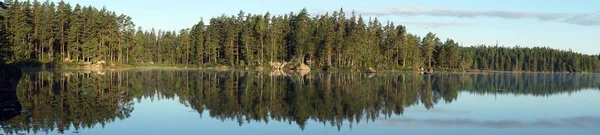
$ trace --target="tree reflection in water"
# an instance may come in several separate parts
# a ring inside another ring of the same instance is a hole
[[[254,121],[266,122],[273,121],[296,123],[302,130],[308,121],[312,120],[340,128],[346,122],[351,128],[353,123],[374,121],[380,117],[389,117],[403,114],[405,108],[419,104],[429,109],[439,102],[451,103],[455,101],[460,91],[478,94],[505,94],[543,96],[568,93],[590,88],[600,89],[600,77],[596,74],[511,73],[464,74],[460,73],[437,74],[425,76],[411,73],[379,73],[375,75],[344,72],[312,72],[306,75],[275,76],[267,72],[225,71],[179,70],[134,70],[130,71],[109,71],[101,72],[79,71],[27,71],[17,86],[17,95],[22,105],[23,110],[21,114],[11,119],[0,122],[0,126],[7,133],[65,131],[72,127],[76,130],[98,126],[103,126],[112,122],[128,118],[133,110],[134,101],[139,101],[143,98],[155,98],[173,100],[178,97],[180,103],[192,108],[201,115],[206,111],[214,119],[237,121],[241,125]]]

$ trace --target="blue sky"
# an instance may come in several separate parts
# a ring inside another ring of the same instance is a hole
[[[365,17],[378,17],[383,23],[387,20],[407,26],[409,32],[423,36],[430,31],[436,33],[441,39],[452,38],[466,46],[482,44],[493,45],[498,41],[501,46],[514,46],[518,45],[524,47],[543,46],[591,54],[600,54],[599,38],[600,32],[600,1],[596,0],[462,0],[445,1],[439,0],[298,0],[294,1],[274,0],[210,0],[206,1],[196,0],[175,0],[171,1],[159,0],[64,0],[72,4],[91,5],[99,8],[105,6],[110,10],[131,16],[136,24],[146,29],[152,28],[170,30],[176,30],[190,27],[204,17],[205,21],[211,17],[223,15],[236,15],[241,9],[247,13],[262,14],[268,11],[272,14],[285,14],[291,11],[297,12],[303,8],[307,8],[312,15],[334,11],[344,8],[348,15],[353,10]]]

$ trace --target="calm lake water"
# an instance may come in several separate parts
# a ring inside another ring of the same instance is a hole
[[[481,73],[477,74],[441,73],[426,76],[413,73],[381,73],[373,74],[342,72],[268,72],[181,70],[136,69],[124,71],[26,70],[17,87],[16,95],[18,102],[11,102],[21,113],[0,116],[0,134],[161,134],[284,134],[288,135],[299,134],[473,134],[525,135],[536,134],[600,135],[600,74],[508,73]],[[1,108],[5,111],[12,108]]]

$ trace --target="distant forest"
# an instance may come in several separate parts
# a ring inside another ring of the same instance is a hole
[[[2,3],[0,34],[0,63],[11,64],[34,62],[54,64],[59,63],[78,63],[102,61],[121,64],[149,64],[210,66],[223,65],[235,67],[268,67],[268,62],[291,62],[296,64],[303,63],[315,68],[359,69],[369,67],[380,69],[415,69],[419,67],[442,69],[476,70],[531,71],[569,72],[600,72],[600,56],[583,54],[569,51],[540,47],[535,48],[491,46],[482,45],[467,47],[459,46],[458,42],[451,39],[441,40],[432,32],[423,37],[408,33],[405,26],[388,22],[381,22],[376,18],[365,18],[352,12],[348,17],[344,10],[318,15],[310,15],[305,8],[297,13],[291,12],[285,15],[255,14],[240,12],[236,15],[226,15],[210,18],[209,22],[202,21],[190,28],[174,31],[153,30],[145,31],[140,27],[136,27],[129,16],[117,14],[104,8],[100,9],[90,6],[72,5],[62,1],[57,3],[49,2],[8,0]]]

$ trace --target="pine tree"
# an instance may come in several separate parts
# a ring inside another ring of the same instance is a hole
[[[35,48],[33,54],[36,58],[38,60],[43,61],[43,47],[41,44],[41,34],[43,33],[44,29],[42,24],[43,24],[42,20],[44,15],[44,8],[39,1],[35,0],[33,1],[32,12],[32,20],[33,32],[28,38],[30,46],[31,45]]]
[[[459,68],[460,60],[459,48],[458,44],[453,41],[455,40],[447,39],[443,46],[441,53],[442,57],[440,57],[441,59],[437,61],[442,61],[442,65],[447,67],[448,68]]]
[[[383,41],[385,42],[384,43],[380,48],[385,52],[383,52],[385,64],[396,65],[397,65],[398,61],[396,57],[395,53],[397,53],[396,49],[397,35],[398,34],[395,29],[394,23],[392,21],[390,24],[389,20],[385,28],[385,34]]]
[[[150,63],[158,63],[158,51],[157,42],[158,36],[155,29],[153,27],[149,34],[146,38],[146,44],[144,48],[148,49],[150,53],[147,53],[146,58],[147,62]]]
[[[32,33],[34,32],[33,19],[31,4],[29,1],[22,3],[21,11],[17,11],[17,15],[15,17],[17,18],[15,22],[11,23],[14,24],[18,24],[13,28],[16,30],[14,33],[16,41],[17,42],[13,42],[18,46],[15,51],[15,55],[17,55],[17,59],[15,60],[22,59],[29,60],[34,54],[35,48],[32,42],[33,37]]]
[[[283,29],[281,25],[283,23],[283,19],[280,17],[273,16],[271,20],[272,21],[269,27],[268,32],[268,40],[270,41],[269,48],[270,48],[268,52],[265,53],[269,54],[269,61],[271,62],[275,62],[280,60],[279,56],[280,58],[279,50],[283,47],[280,45],[284,43],[280,42],[284,40],[282,37],[283,33]]]
[[[254,33],[256,41],[259,41],[259,45],[261,46],[257,46],[258,50],[257,56],[259,56],[259,62],[256,64],[261,65],[264,63],[264,39],[265,35],[268,25],[268,20],[264,19],[267,18],[268,18],[268,16],[262,17],[257,15],[257,16],[254,17],[255,19],[256,24],[254,28]]]
[[[335,18],[330,18],[328,14],[324,14],[326,15],[321,16],[319,20],[319,26],[317,30],[318,37],[316,37],[320,40],[318,42],[319,46],[317,50],[320,51],[318,56],[320,57],[320,65],[331,66],[332,66],[332,58],[333,48],[332,43],[333,45],[335,35],[334,30],[333,21],[330,20],[333,19],[337,19]]]
[[[122,14],[117,19],[117,23],[119,31],[118,33],[119,37],[118,44],[117,48],[118,52],[117,62],[122,63],[123,63],[123,55],[128,55],[123,53],[125,49],[126,54],[128,52],[129,44],[131,38],[129,38],[133,35],[131,31],[135,28],[135,26],[131,20],[132,18],[129,16]]]
[[[193,26],[191,30],[191,37],[193,48],[194,55],[193,55],[192,59],[193,59],[192,63],[199,64],[204,64],[204,49],[205,51],[204,44],[204,32],[205,34],[204,28],[205,28],[204,24],[203,19],[200,19],[199,23]]]
[[[423,56],[426,60],[428,68],[431,68],[432,66],[433,56],[435,49],[435,43],[436,35],[430,32],[423,38],[421,45],[422,43]]]
[[[409,50],[408,50],[406,34],[406,28],[403,26],[402,25],[398,25],[396,29],[397,33],[396,32],[396,37],[394,47],[396,51],[396,62],[398,62],[400,66],[406,67],[406,58],[407,60]]]
[[[292,44],[294,49],[293,54],[297,61],[301,63],[305,63],[305,56],[306,50],[308,47],[308,43],[310,34],[309,29],[309,17],[308,12],[306,8],[303,8],[298,15],[294,17],[293,21],[292,30],[293,40]]]
[[[207,32],[205,38],[205,40],[208,51],[207,55],[208,61],[213,63],[216,64],[218,59],[219,42],[219,38],[217,35],[218,31],[217,33],[216,23],[216,19],[212,18],[210,21],[210,24],[208,28],[207,27]]]
[[[350,66],[355,67],[357,63],[360,66],[365,66],[365,62],[373,56],[367,53],[368,49],[368,44],[366,36],[367,36],[366,25],[361,15],[359,15],[358,20],[354,25],[354,26],[349,27],[354,29],[349,33],[349,36],[351,43],[352,41],[350,51],[355,53],[349,53],[351,58],[350,59]]]
[[[420,47],[421,47],[420,43],[421,43],[420,37],[417,36],[412,34],[408,34],[406,38],[406,42],[407,41],[404,47],[405,51],[405,55],[404,59],[406,59],[406,63],[412,68],[417,68],[422,67],[423,63],[421,59],[419,59],[423,56],[421,52],[422,52]]]
[[[66,59],[75,59],[78,61],[86,61],[84,56],[83,53],[83,49],[81,44],[83,43],[82,36],[83,24],[84,22],[82,14],[81,7],[79,4],[76,4],[73,10],[69,20],[68,28],[66,29],[68,32],[65,37],[66,41],[67,42],[65,47],[66,49]],[[64,22],[62,27],[65,27]],[[61,44],[61,48],[62,50],[62,46]]]
[[[220,32],[221,32],[223,38],[222,43],[223,46],[225,46],[224,50],[225,59],[228,64],[233,66],[236,65],[236,51],[238,50],[237,46],[239,45],[235,44],[235,40],[237,40],[237,32],[235,29],[235,25],[233,22],[233,17],[229,18],[225,16],[222,16],[222,22],[221,22],[223,26]]]
[[[181,29],[179,33],[179,42],[180,42],[179,46],[183,47],[185,51],[184,51],[185,56],[181,58],[184,59],[182,63],[181,61],[181,64],[190,64],[190,57],[192,50],[192,45],[190,35],[189,33],[190,29]]]
[[[82,43],[80,49],[81,47],[82,56],[84,60],[85,61],[89,62],[96,61],[98,56],[96,52],[100,50],[97,46],[98,40],[95,35],[97,22],[95,16],[93,7],[89,6],[83,6],[82,9],[81,15],[82,17],[83,23],[81,31],[82,35],[81,39]]]
[[[335,15],[339,15],[338,16],[335,21],[335,32],[336,30],[334,41],[334,47],[336,51],[335,53],[336,59],[335,58],[336,62],[335,62],[336,67],[342,67],[343,58],[345,58],[343,55],[344,51],[347,47],[346,46],[346,19],[345,14],[342,8],[341,8],[338,14],[333,13],[335,18]]]
[[[241,34],[240,39],[242,46],[241,48],[243,57],[241,57],[245,60],[245,64],[244,62],[243,65],[246,64],[251,65],[253,64],[255,59],[253,47],[252,48],[253,43],[252,40],[253,42],[252,33],[253,35],[252,26],[254,25],[251,16],[253,15],[249,14],[248,13],[244,22]],[[239,13],[242,14],[243,14],[243,12]],[[242,17],[244,16],[240,16],[238,17]]]
[[[144,50],[145,44],[147,44],[148,41],[146,41],[145,35],[141,26],[140,26],[136,32],[135,34],[134,45],[132,51],[132,56],[133,54],[134,63],[141,63],[145,62],[145,59],[144,54],[149,52],[145,52]]]
[[[357,24],[355,12],[353,10],[352,15],[348,21],[346,23],[346,35],[345,33],[347,40],[346,45],[344,50],[344,54],[343,54],[346,58],[344,61],[344,66],[347,67],[352,67],[353,65],[354,60],[357,56],[354,51],[358,50],[357,46],[359,38],[359,36],[357,32]]]
[[[381,59],[382,55],[381,56],[382,52],[380,49],[383,39],[383,31],[382,26],[378,19],[376,18],[372,21],[369,19],[368,33],[367,46],[365,49],[367,58],[366,62],[365,67],[375,67],[378,63],[382,63]]]
[[[45,15],[43,18],[44,23],[42,23],[46,26],[42,28],[44,28],[41,36],[41,42],[43,46],[42,51],[42,55],[44,55],[44,53],[48,53],[46,55],[48,60],[51,61],[56,61],[54,54],[54,45],[56,41],[56,19],[56,8],[55,10],[56,5],[52,2],[49,3],[48,1],[44,3],[46,9],[44,13]],[[44,59],[42,56],[42,61],[44,61]]]
[[[59,55],[60,53],[59,61],[63,61],[63,60],[68,57],[64,55],[67,54],[68,48],[69,47],[66,47],[68,41],[71,41],[67,38],[69,27],[69,25],[71,13],[71,6],[63,1],[60,1],[58,4],[57,11],[57,15],[55,24],[57,25],[56,28],[57,30],[56,39],[58,39],[59,49],[57,50],[60,50]]]

